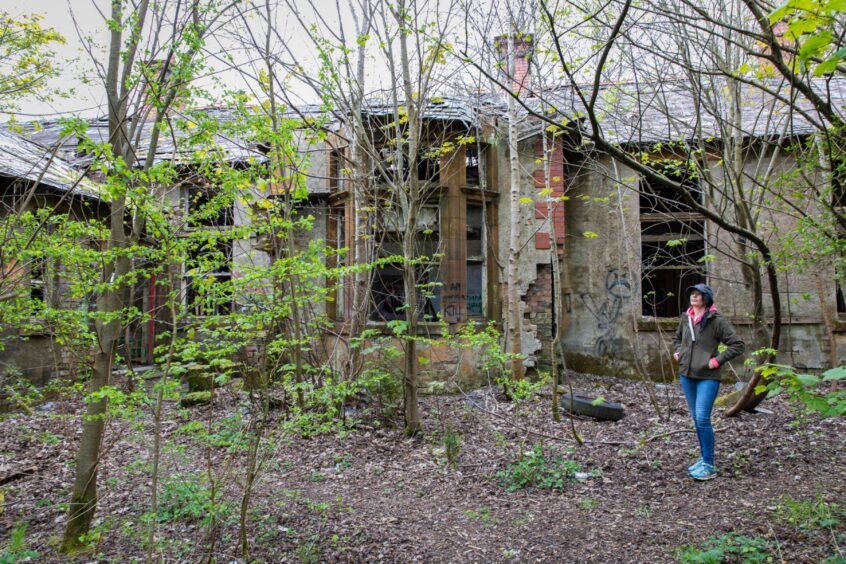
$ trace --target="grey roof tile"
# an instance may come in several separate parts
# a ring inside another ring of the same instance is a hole
[[[85,178],[67,162],[59,156],[36,143],[0,127],[0,175],[39,183],[63,191],[68,191],[88,197],[100,199],[100,192],[97,184]]]

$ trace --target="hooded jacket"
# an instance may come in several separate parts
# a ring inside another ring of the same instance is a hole
[[[694,318],[691,310],[682,314],[674,341],[675,349],[679,356],[680,373],[691,378],[721,380],[720,368],[726,362],[742,354],[745,348],[744,342],[739,338],[730,323],[722,317],[713,305],[713,294],[710,288],[702,283],[690,288],[700,291],[705,299],[707,309],[699,321]],[[709,367],[710,358],[715,358],[719,366],[713,369]],[[718,353],[718,347],[721,343],[727,347],[722,353]]]

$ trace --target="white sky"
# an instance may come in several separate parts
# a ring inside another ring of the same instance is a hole
[[[90,54],[85,51],[80,35],[93,39],[100,61],[104,61],[109,35],[98,7],[107,15],[110,8],[110,0],[0,0],[0,9],[18,17],[26,13],[43,15],[42,26],[53,28],[64,36],[67,41],[66,45],[57,47],[56,52],[61,58],[61,76],[51,84],[66,89],[73,88],[73,94],[66,98],[56,98],[48,102],[29,99],[21,101],[17,118],[21,121],[36,119],[46,119],[75,114],[90,116],[102,114],[105,97],[103,86],[97,79]],[[243,77],[231,70],[218,76],[230,87],[246,87]],[[299,55],[305,64],[314,59],[310,46],[304,41],[293,41],[302,51]],[[281,31],[289,39],[298,32],[298,25],[288,18],[281,16],[278,20],[292,29]],[[324,14],[335,13],[335,0],[316,0],[315,5],[325,5]],[[299,98],[315,98],[308,89],[300,88]],[[209,50],[216,50],[220,48],[215,39],[208,43]],[[245,61],[248,57],[242,53],[233,53],[239,61]],[[91,77],[95,79],[86,85],[83,76]],[[203,81],[203,86],[211,86],[211,80]],[[354,25],[350,19],[346,24],[351,30]],[[224,30],[223,37],[233,26],[227,26]],[[206,60],[215,65],[214,58],[210,57]],[[0,116],[0,121],[4,121],[9,116]],[[219,68],[223,68],[223,63],[216,63]],[[225,36],[221,41],[226,42]]]
[[[90,117],[103,114],[105,96],[102,82],[94,70],[91,55],[85,51],[80,35],[91,38],[95,45],[97,59],[104,63],[107,42],[109,38],[102,13],[108,15],[111,0],[0,0],[0,8],[16,17],[26,13],[37,13],[44,17],[42,26],[54,28],[66,38],[67,44],[56,49],[58,55],[65,60],[60,63],[61,75],[53,84],[65,89],[74,89],[71,96],[50,101],[24,100],[19,103],[20,111],[16,113],[19,121],[42,120],[71,115]],[[291,16],[285,0],[274,0],[279,4],[275,25],[294,53],[294,57],[313,75],[316,65],[315,51],[298,22]],[[338,19],[336,4],[346,11],[352,0],[313,0],[290,0],[302,13],[307,23],[314,18],[311,5],[316,6],[322,18],[327,18],[326,26],[335,32],[343,22],[348,45],[355,48],[355,23],[348,13]],[[247,69],[249,60],[254,53],[233,48],[244,39],[237,22],[232,22],[211,36],[207,42],[207,49],[212,52],[223,50],[233,55],[242,69]],[[389,75],[377,51],[375,38],[366,68],[370,90],[385,85]],[[226,65],[207,53],[205,60],[222,71],[216,76],[227,88],[248,90],[249,86],[242,74],[230,69],[225,71]],[[309,87],[293,84],[287,91],[296,102],[317,102],[317,96]],[[464,81],[475,84],[471,73],[464,71],[446,79],[445,88],[459,88]],[[435,11],[451,3],[443,0],[430,0],[428,8]],[[241,6],[261,8],[265,2],[257,0],[241,0]],[[480,4],[480,18],[502,0],[491,0],[490,5]],[[464,26],[463,19],[454,31],[453,41],[460,43]],[[483,33],[492,37],[499,34],[495,29],[488,29]],[[204,87],[211,87],[213,81],[209,79],[199,83]],[[87,84],[82,79],[86,76],[94,79]],[[8,116],[0,115],[0,121],[5,121]]]

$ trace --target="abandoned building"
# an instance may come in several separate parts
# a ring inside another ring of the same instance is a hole
[[[512,228],[519,231],[522,353],[527,367],[549,370],[553,332],[560,331],[566,367],[581,371],[660,380],[672,380],[671,343],[679,314],[686,306],[686,287],[704,281],[714,287],[718,305],[748,341],[754,341],[749,273],[744,274],[738,260],[748,247],[693,210],[677,197],[584,142],[579,119],[554,136],[538,114],[579,115],[579,104],[571,88],[560,88],[540,95],[520,94],[534,113],[521,106],[516,130],[521,182],[519,220],[514,224],[508,195],[510,185],[505,103],[501,97],[439,98],[423,107],[423,131],[417,170],[396,170],[399,161],[379,133],[392,118],[392,107],[372,102],[362,109],[373,145],[366,162],[353,162],[349,144],[351,124],[335,120],[326,126],[330,134],[318,144],[302,144],[308,155],[306,207],[315,220],[309,237],[340,248],[354,249],[356,213],[349,178],[355,166],[366,173],[370,193],[380,202],[373,210],[376,238],[369,258],[346,252],[346,263],[402,254],[399,236],[406,229],[402,202],[386,188],[386,174],[417,177],[424,195],[417,223],[419,256],[428,257],[420,268],[419,283],[428,288],[421,299],[421,330],[436,335],[441,320],[453,330],[467,323],[502,323],[508,243]],[[716,115],[695,104],[689,82],[669,80],[659,85],[617,84],[606,86],[601,101],[607,137],[620,146],[649,155],[656,167],[678,165],[680,151],[672,143],[701,148],[700,172],[681,178],[696,200],[721,214],[734,215],[720,156],[724,130]],[[806,369],[820,369],[846,361],[846,306],[832,266],[821,265],[812,272],[786,271],[781,295],[784,303],[781,360]],[[760,169],[774,175],[800,166],[782,147],[814,132],[807,120],[751,88],[744,93],[746,108],[738,137],[744,143],[748,189],[754,192],[758,183],[775,184],[774,178],[761,178]],[[385,261],[372,272],[369,322],[377,328],[404,316],[404,295],[401,269]],[[266,243],[254,237],[225,244],[229,265],[211,274],[223,281],[239,274],[239,264],[271,261]],[[428,370],[480,384],[472,352],[457,353],[432,345]],[[312,307],[334,320],[337,331],[343,331],[352,301],[351,280],[342,280],[332,300]],[[231,162],[266,160],[266,147],[221,136],[218,147]],[[191,180],[190,176],[168,191],[173,207],[197,205],[215,188]],[[755,215],[764,237],[779,249],[780,227],[793,221],[772,206],[761,206]],[[136,329],[131,353],[136,362],[152,363],[156,326],[150,323]],[[61,156],[79,162],[74,139],[62,139],[48,123],[31,137],[46,147],[58,145]],[[235,296],[229,306],[206,310],[186,273],[183,293],[193,315],[224,315],[240,306]],[[252,220],[237,201],[209,222],[223,229]],[[157,281],[151,280],[138,297],[145,312],[157,308]],[[846,103],[846,82],[834,78],[827,90],[837,104]],[[155,158],[178,159],[176,147],[165,144]],[[20,169],[3,169],[2,175],[37,180]],[[563,308],[563,326],[558,327],[552,311],[555,303]],[[209,118],[227,120],[227,110],[209,109]],[[104,139],[104,121],[92,122],[92,131]],[[46,175],[38,181],[61,192],[63,182],[50,182]],[[20,351],[7,347],[1,362],[9,362]],[[744,365],[736,361],[729,371],[743,377]],[[560,285],[553,275],[555,259],[560,266]],[[453,144],[448,152],[433,150],[447,141]],[[767,317],[767,288],[765,281],[761,293]]]
[[[62,157],[19,135],[0,128],[0,249],[0,300],[11,300],[21,292],[25,292],[35,300],[57,307],[89,307],[88,303],[70,303],[64,290],[64,282],[57,268],[47,268],[41,259],[19,261],[6,256],[18,234],[5,219],[41,209],[49,209],[53,214],[68,215],[78,218],[102,218],[108,215],[108,204],[101,198],[98,185],[85,177]],[[12,365],[22,369],[32,382],[41,385],[46,383],[52,375],[63,370],[69,364],[62,347],[56,345],[52,336],[37,324],[26,324],[21,328],[10,330],[0,319],[0,372]]]

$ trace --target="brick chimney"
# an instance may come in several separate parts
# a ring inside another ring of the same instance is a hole
[[[524,96],[528,93],[528,89],[530,69],[530,61],[533,51],[533,34],[521,34],[517,33],[512,36],[513,46],[513,65],[505,64],[508,56],[509,48],[509,36],[500,36],[494,39],[494,43],[500,56],[500,61],[503,62],[502,67],[502,73],[507,80],[511,80],[513,86],[513,90],[520,96]],[[513,76],[508,75],[513,68]]]

